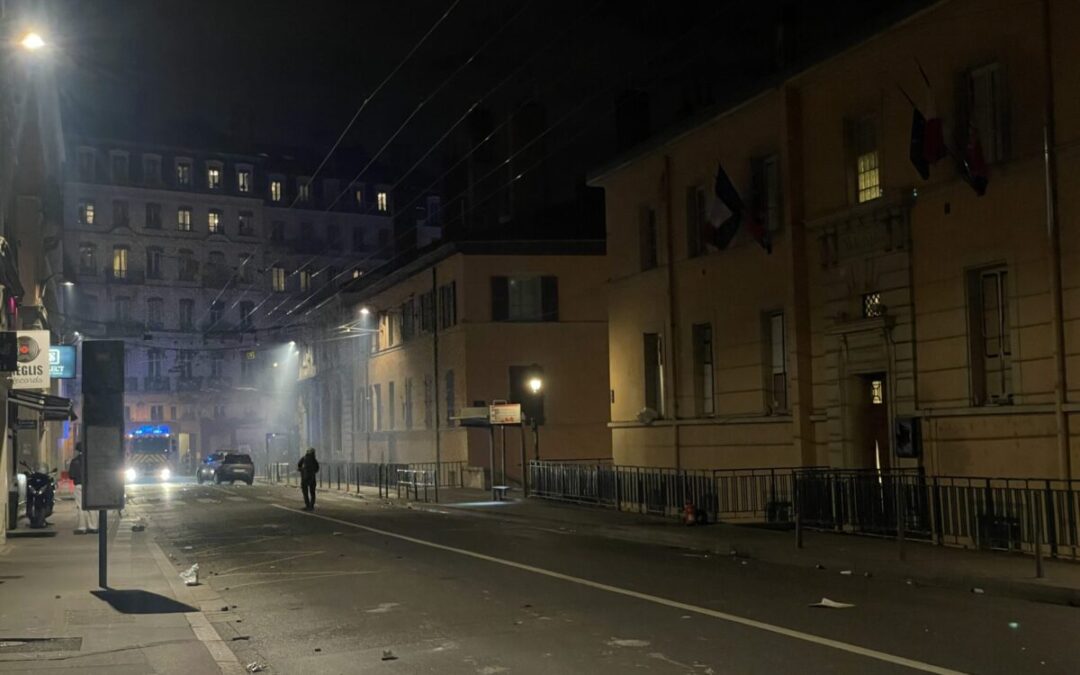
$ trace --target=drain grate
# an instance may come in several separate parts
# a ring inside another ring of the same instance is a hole
[[[82,638],[77,637],[71,638],[55,638],[0,638],[0,654],[49,652],[64,651],[81,651]]]

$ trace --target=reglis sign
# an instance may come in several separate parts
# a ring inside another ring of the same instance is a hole
[[[50,334],[48,330],[17,331],[17,370],[11,374],[11,386],[15,389],[43,389],[49,387],[50,377],[49,351],[50,347]]]

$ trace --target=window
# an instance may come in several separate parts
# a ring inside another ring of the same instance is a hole
[[[752,193],[754,213],[753,217],[758,219],[768,233],[780,230],[783,219],[779,167],[779,159],[775,154],[756,159],[752,163],[752,180],[753,186]]]
[[[377,208],[379,212],[385,213],[389,210],[388,201],[388,194],[385,192],[377,192]]]
[[[83,200],[79,202],[78,209],[78,220],[80,224],[87,225],[93,225],[95,216],[95,206],[93,200]]]
[[[81,182],[93,182],[95,179],[95,165],[96,161],[95,157],[96,153],[92,148],[80,148],[78,151],[78,174]]]
[[[87,275],[96,275],[98,271],[96,260],[96,245],[88,243],[81,243],[79,247],[79,273]]]
[[[113,250],[112,273],[113,278],[118,279],[128,279],[128,264],[129,248],[126,246],[114,246]]]
[[[434,331],[435,323],[435,295],[434,291],[429,291],[422,294],[419,299],[419,307],[420,331],[424,333],[429,333]]]
[[[225,307],[225,303],[221,301],[213,301],[210,307],[208,316],[209,318],[209,327],[216,327],[221,321],[223,319]]]
[[[304,202],[310,201],[310,179],[304,178],[297,179],[297,197],[299,201]]]
[[[424,398],[423,419],[423,428],[428,429],[432,428],[433,381],[431,375],[425,374],[423,384],[424,389],[423,394]]]
[[[181,330],[190,330],[193,328],[194,300],[185,298],[179,301],[179,326]]]
[[[411,430],[413,425],[413,382],[412,378],[406,378],[404,382],[403,403],[403,418],[405,428]]]
[[[386,255],[390,253],[389,249],[391,245],[391,231],[388,229],[380,229],[378,232],[378,245],[380,252]]]
[[[967,82],[968,88],[966,105],[970,106],[970,112],[967,118],[971,126],[976,130],[984,159],[988,162],[1001,161],[1006,155],[1008,138],[1006,133],[1007,109],[1005,103],[1004,78],[999,64],[995,63],[972,70],[968,75]]]
[[[1012,403],[1011,322],[1009,311],[1008,272],[1004,265],[970,271],[968,280],[970,360],[971,367],[972,397],[975,405]]]
[[[327,246],[331,249],[335,251],[341,247],[341,231],[339,225],[327,225]]]
[[[664,361],[662,336],[657,333],[644,333],[643,338],[644,368],[645,380],[644,385],[644,407],[655,412],[660,418],[664,417],[665,409],[665,402],[663,365]]]
[[[147,203],[145,207],[145,227],[148,229],[161,229],[162,225],[161,205],[157,203]]]
[[[658,251],[656,211],[652,208],[642,206],[639,212],[639,251],[640,271],[646,271],[656,268],[658,264]]]
[[[280,243],[284,241],[285,237],[285,224],[281,221],[273,221],[271,228],[271,241]]]
[[[237,169],[237,188],[240,193],[249,193],[251,190],[251,183],[252,173],[251,169],[246,167]]]
[[[177,211],[177,231],[191,231],[192,215],[192,209],[189,207],[179,207]]]
[[[178,253],[178,278],[182,281],[195,281],[197,274],[198,264],[191,250],[181,249]]]
[[[299,282],[300,290],[303,292],[309,291],[311,287],[312,273],[307,269],[303,269],[299,271]]]
[[[706,208],[706,196],[705,189],[700,186],[688,187],[686,193],[686,230],[688,246],[688,256],[693,257],[701,255],[705,249],[705,225],[707,221]]]
[[[286,289],[286,278],[285,269],[281,267],[276,266],[271,269],[272,290],[275,292],[284,292]]]
[[[194,352],[191,350],[179,350],[177,357],[177,367],[180,377],[186,379],[191,379],[193,375]]]
[[[364,203],[364,192],[363,188],[356,188],[354,191],[354,195],[355,203],[356,207],[362,207]]]
[[[222,213],[219,209],[210,209],[208,213],[208,233],[222,233],[221,221]]]
[[[767,315],[767,322],[768,339],[767,348],[767,382],[768,404],[771,412],[776,413],[788,410],[786,368],[786,339],[784,315],[781,311]]]
[[[246,384],[250,384],[253,378],[255,361],[253,360],[255,352],[247,352],[245,358],[241,359],[240,366],[240,378],[242,383]]]
[[[255,265],[252,261],[252,255],[248,253],[240,254],[240,262],[238,266],[238,271],[241,283],[250,284],[254,283],[254,269]]]
[[[163,366],[164,362],[164,352],[160,349],[149,349],[147,352],[147,376],[150,378],[157,378],[162,377],[164,370]]]
[[[191,186],[191,163],[187,160],[177,160],[175,167],[176,169],[176,183],[180,186]]]
[[[150,421],[163,421],[164,417],[164,405],[150,405]]]
[[[456,282],[450,282],[439,287],[438,309],[439,313],[439,329],[446,329],[457,324],[456,307]]]
[[[129,172],[128,155],[125,153],[115,152],[111,154],[111,167],[112,181],[115,183],[125,183],[129,182]]]
[[[877,379],[873,379],[871,382],[871,405],[880,405],[884,404],[884,397],[883,380]]]
[[[270,183],[270,197],[272,202],[281,202],[283,198],[283,182],[279,179],[273,179]]]
[[[250,301],[241,301],[239,307],[241,329],[247,330],[253,328],[253,323],[254,303]]]
[[[131,318],[130,298],[126,297],[116,297],[114,300],[114,321],[121,323],[129,322]]]
[[[855,194],[857,203],[863,203],[879,198],[882,194],[880,172],[880,162],[877,133],[877,125],[875,117],[865,117],[850,123],[850,142],[851,154],[854,160]]]
[[[401,338],[403,342],[411,339],[415,336],[415,300],[411,298],[401,305]]]
[[[358,227],[352,230],[352,248],[354,252],[358,252],[364,250],[364,231]]]
[[[396,428],[396,405],[395,382],[392,381],[388,383],[387,415],[388,429],[392,430]]]
[[[715,414],[714,383],[713,354],[713,341],[711,324],[694,324],[692,328],[694,371],[694,386],[696,402],[696,411],[698,416],[710,416]]]
[[[862,316],[865,318],[873,318],[882,316],[884,312],[884,306],[882,305],[880,292],[876,291],[862,295]]]
[[[238,215],[238,233],[243,236],[255,236],[254,217],[252,211],[240,211]]]
[[[221,168],[218,166],[210,166],[207,170],[207,185],[209,189],[221,189]]]
[[[540,277],[492,277],[492,321],[558,321],[558,289],[557,278],[552,276]]]
[[[376,384],[372,386],[372,398],[373,426],[376,431],[381,431],[383,428],[382,407],[381,392],[381,385]]]
[[[226,406],[222,405],[214,405],[213,410],[213,414],[215,419],[225,419],[227,414]]]
[[[445,374],[445,392],[446,424],[453,425],[452,417],[456,416],[456,410],[455,403],[456,399],[455,386],[455,376],[453,370],[448,370]]]
[[[161,158],[155,155],[143,155],[143,180],[146,185],[159,185],[161,181]]]
[[[125,200],[113,200],[113,222],[114,226],[121,226],[128,227],[130,222],[129,213],[129,203]]]
[[[220,352],[214,352],[211,356],[210,364],[211,368],[211,377],[216,378],[222,378],[224,361],[224,354]]]
[[[164,326],[164,319],[163,302],[162,298],[149,298],[147,301],[147,326],[152,329],[161,330]]]
[[[163,279],[163,253],[162,249],[155,247],[148,247],[146,250],[146,275],[148,279]]]

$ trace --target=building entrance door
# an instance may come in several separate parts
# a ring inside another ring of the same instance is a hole
[[[885,373],[874,373],[855,376],[851,384],[850,427],[852,434],[854,468],[888,470],[891,466],[891,447],[889,437],[887,386],[887,377]]]

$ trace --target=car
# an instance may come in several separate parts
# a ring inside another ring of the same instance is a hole
[[[224,459],[229,453],[226,451],[217,451],[205,457],[196,472],[197,483],[202,484],[205,480],[214,480],[218,468]]]
[[[226,482],[233,483],[239,480],[249,485],[253,484],[255,469],[250,455],[242,453],[228,453],[222,459],[215,472],[214,479],[218,484]]]

